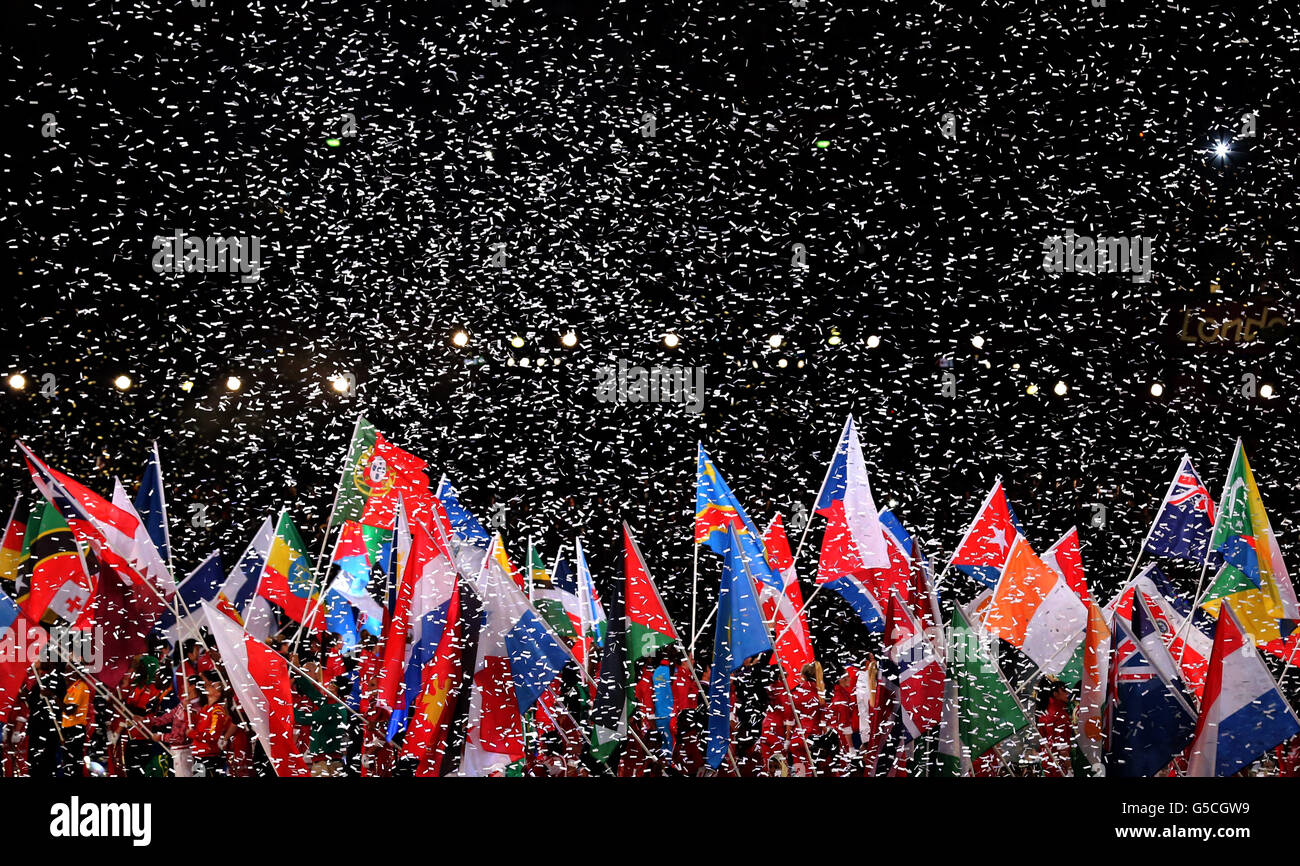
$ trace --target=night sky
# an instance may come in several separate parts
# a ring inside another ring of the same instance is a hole
[[[264,516],[286,506],[316,548],[350,431],[359,412],[454,483],[481,518],[507,504],[506,544],[517,562],[534,536],[548,559],[580,532],[601,588],[619,577],[618,523],[628,519],[679,623],[688,621],[695,447],[701,440],[759,525],[812,499],[847,413],[857,416],[878,505],[890,502],[941,565],[999,474],[1036,551],[1078,524],[1090,581],[1107,596],[1123,577],[1184,449],[1217,496],[1235,438],[1242,436],[1287,559],[1297,562],[1296,340],[1285,326],[1250,345],[1197,346],[1179,341],[1185,308],[1272,309],[1289,318],[1297,238],[1300,29],[1290,3],[1154,4],[1082,0],[961,4],[908,2],[544,3],[238,3],[118,2],[15,4],[3,33],[7,110],[0,231],[7,267],[1,374],[24,373],[27,389],[0,388],[0,429],[106,495],[116,474],[133,490],[150,441],[157,439],[167,473],[178,569],[186,572],[216,547],[231,565]],[[708,402],[699,416],[674,405],[597,402],[595,368],[619,361],[703,367]],[[155,235],[260,236],[262,277],[251,285],[230,274],[156,274],[151,268]],[[1153,278],[1043,271],[1043,241],[1063,233],[1153,238]],[[841,600],[819,595],[810,618],[820,650],[866,639]],[[15,448],[6,459],[0,495],[33,497]],[[702,553],[701,619],[717,587],[718,558]],[[800,565],[809,592],[822,523],[816,523]],[[1243,395],[1244,375],[1276,391],[1271,399]],[[1173,565],[1173,578],[1190,592],[1198,570]],[[946,588],[964,601],[976,586],[958,575]],[[333,375],[354,376],[354,393],[330,390]],[[192,506],[204,506],[212,527],[192,526]],[[507,267],[492,267],[493,245],[503,243]]]

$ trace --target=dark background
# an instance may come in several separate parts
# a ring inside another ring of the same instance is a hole
[[[1156,4],[1078,0],[950,5],[915,2],[539,3],[259,3],[119,2],[13,4],[3,33],[8,103],[0,229],[8,277],[0,326],[3,363],[32,380],[26,391],[0,393],[0,429],[106,494],[116,473],[133,490],[150,440],[157,439],[167,471],[178,569],[187,571],[218,546],[231,564],[264,516],[286,505],[315,549],[356,414],[451,477],[482,519],[494,500],[508,504],[507,547],[518,562],[531,535],[547,556],[581,532],[600,587],[620,577],[618,522],[629,520],[680,624],[688,622],[695,443],[702,440],[758,524],[813,498],[846,413],[857,414],[878,505],[890,501],[942,565],[995,477],[1000,475],[1037,551],[1079,524],[1090,581],[1106,595],[1122,579],[1184,449],[1217,495],[1235,437],[1243,436],[1286,556],[1295,561],[1296,462],[1294,337],[1237,349],[1188,348],[1175,339],[1185,305],[1270,299],[1289,316],[1296,241],[1297,20],[1287,3]],[[597,403],[594,368],[614,360],[703,366],[709,401],[699,417],[673,405]],[[151,239],[175,231],[262,237],[262,281],[248,286],[225,274],[155,275]],[[1091,236],[1154,236],[1154,279],[1043,272],[1042,241],[1069,228]],[[810,617],[822,656],[843,663],[866,640],[839,599],[820,596]],[[32,496],[15,449],[7,459],[0,490]],[[717,587],[718,560],[702,554],[701,619]],[[1271,401],[1241,395],[1244,373],[1278,389]],[[357,135],[329,148],[346,111],[356,115]],[[942,395],[942,356],[959,379],[955,399]],[[328,375],[355,375],[355,394],[330,392]],[[800,563],[810,588],[820,523]],[[495,242],[507,243],[507,270],[486,267]],[[1237,137],[1246,112],[1259,111],[1256,138]],[[205,505],[213,528],[191,526],[192,505]],[[808,270],[791,267],[792,243],[806,245]],[[944,112],[957,115],[956,140],[939,133]],[[507,359],[547,357],[546,368],[508,366]],[[1175,579],[1190,591],[1198,571],[1174,567]],[[964,600],[975,587],[959,576],[948,587]],[[464,351],[448,342],[457,326],[472,336]],[[656,115],[653,139],[639,132],[645,111]],[[120,372],[137,382],[127,394],[111,387]],[[683,337],[676,352],[659,342],[670,328]],[[56,115],[56,137],[41,135],[44,113]],[[580,342],[570,351],[557,338],[571,327]]]

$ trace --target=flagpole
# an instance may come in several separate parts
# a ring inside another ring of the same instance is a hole
[[[528,541],[525,569],[527,597],[530,605],[533,605],[534,595],[534,590],[532,561],[534,550],[533,536],[530,534]]]
[[[1131,580],[1135,575],[1142,556],[1158,522],[1161,514],[1177,484],[1180,471],[1184,463],[1189,461],[1189,456],[1185,451],[1181,458],[1177,469],[1158,508],[1155,516],[1142,543],[1139,547],[1132,567],[1127,580]],[[1207,538],[1207,547],[1209,542]]]
[[[1278,688],[1280,692],[1288,675],[1296,654],[1297,649],[1300,649],[1300,640],[1297,640],[1285,664],[1278,681]]]
[[[663,612],[673,633],[672,637],[679,645],[683,643],[662,599],[637,541],[628,523],[624,520],[623,527],[627,538],[630,542],[637,558],[646,575],[651,590],[659,607]],[[709,697],[695,669],[694,653],[690,652],[687,656],[685,663],[699,695],[704,698],[704,706],[708,709]],[[739,778],[739,770],[729,738],[728,749],[728,757],[733,771]],[[626,590],[624,594],[625,612],[625,623],[627,619],[626,608]],[[625,564],[625,582],[626,580],[626,562]],[[629,688],[634,684],[629,683]]]
[[[699,565],[699,540],[697,536],[695,521],[698,518],[693,518],[691,532],[693,555],[693,561],[691,591],[691,606],[690,633],[692,637],[689,650],[693,656],[695,648],[695,643],[698,636],[696,631],[697,613],[697,596]],[[699,462],[702,451],[702,444],[697,439],[697,452],[695,462],[695,485],[698,499],[699,477]]]
[[[1225,503],[1225,498],[1229,490],[1230,479],[1225,479],[1225,485],[1220,497],[1219,507],[1215,511],[1215,518],[1211,526],[1211,538],[1207,539],[1202,568],[1198,580],[1196,593],[1193,604],[1185,620],[1176,637],[1181,637],[1190,626],[1201,601],[1205,576],[1208,568],[1208,560],[1213,548],[1214,534]],[[1241,440],[1238,436],[1230,462],[1229,470],[1230,474],[1238,453],[1241,449]],[[1178,665],[1180,671],[1182,670],[1182,663],[1186,648],[1185,638],[1179,650]]]
[[[174,549],[170,538],[169,523],[169,515],[163,479],[163,473],[157,441],[153,440],[153,451],[157,470],[159,489],[159,496],[162,510],[161,521],[165,543],[168,551],[167,561],[168,569],[173,575],[174,581]]]

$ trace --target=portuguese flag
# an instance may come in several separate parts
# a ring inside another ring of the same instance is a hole
[[[311,607],[319,604],[319,599],[312,596],[313,576],[307,557],[305,544],[287,512],[281,512],[274,537],[256,593],[278,606],[294,621],[302,623],[311,615]],[[312,630],[319,631],[325,629],[326,617],[318,612],[312,619]]]
[[[629,527],[625,523],[623,527],[625,551],[625,604],[627,623],[628,663],[633,671],[640,660],[654,656],[663,648],[678,640],[678,636],[646,567]]]
[[[390,442],[367,419],[359,418],[354,431],[339,484],[336,503],[329,522],[330,527],[349,521],[357,521],[367,526],[391,530],[395,527],[397,503],[403,499],[412,519],[427,525],[432,497],[424,461]]]

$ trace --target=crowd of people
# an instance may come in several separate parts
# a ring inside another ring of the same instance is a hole
[[[707,669],[697,672],[675,644],[639,664],[634,674],[626,737],[611,761],[596,761],[590,750],[587,692],[576,670],[566,670],[525,723],[525,757],[506,773],[527,776],[899,776],[936,774],[937,754],[933,737],[910,743],[902,729],[892,687],[869,654],[862,666],[849,666],[828,686],[821,664],[807,664],[796,678],[786,677],[767,654],[752,658],[732,678],[731,746],[720,768],[711,770],[707,761]],[[275,774],[235,697],[216,650],[193,638],[173,648],[159,637],[132,665],[119,687],[110,690],[82,669],[61,662],[37,661],[5,718],[0,743],[0,772],[9,777],[105,776],[269,776]],[[401,737],[387,738],[390,710],[379,698],[378,684],[382,661],[376,640],[367,635],[353,652],[341,653],[336,635],[313,635],[296,648],[291,638],[273,637],[266,642],[291,662],[296,746],[316,776],[413,776],[421,762],[403,756]],[[1074,745],[1074,702],[1067,684],[1048,678],[1035,693],[1036,726],[971,762],[972,776],[1087,776],[1093,772]],[[1266,756],[1251,772],[1287,776],[1300,775],[1299,737]],[[437,765],[455,771],[454,757]]]

